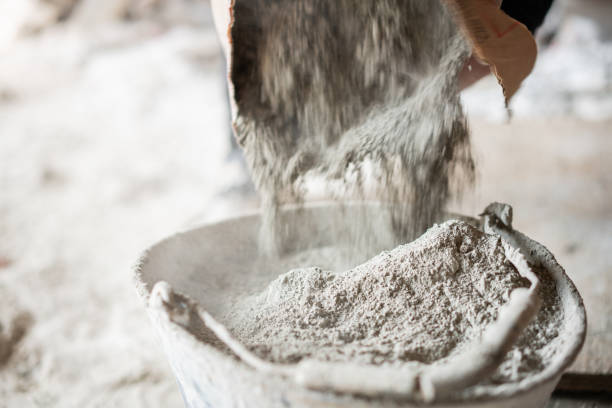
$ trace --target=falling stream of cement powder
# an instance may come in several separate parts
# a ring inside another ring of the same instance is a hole
[[[391,214],[388,220],[362,218],[360,235],[370,254],[376,245],[375,238],[381,228],[392,231],[394,244],[412,240],[439,218],[449,198],[473,179],[474,169],[469,147],[469,134],[459,98],[456,78],[469,51],[466,41],[458,31],[446,7],[439,0],[387,0],[367,1],[345,0],[236,0],[233,11],[231,68],[230,73],[236,106],[235,129],[262,199],[264,216],[263,236],[266,249],[282,249],[283,230],[278,218],[279,206],[286,203],[302,203],[313,180],[325,186],[326,195],[341,202],[359,199],[372,199],[387,203]]]

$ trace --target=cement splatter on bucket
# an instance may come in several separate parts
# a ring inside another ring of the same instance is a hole
[[[136,286],[158,331],[188,407],[411,407],[427,403],[437,407],[453,406],[476,407],[544,406],[562,374],[579,352],[585,337],[586,318],[582,301],[573,284],[547,249],[512,228],[511,207],[494,203],[485,210],[482,220],[468,219],[486,233],[499,236],[506,256],[527,283],[523,288],[515,289],[499,310],[496,320],[488,325],[479,337],[450,357],[415,365],[371,364],[303,359],[294,363],[280,363],[266,359],[251,349],[229,328],[228,313],[244,298],[258,291],[295,266],[299,257],[275,259],[259,257],[257,245],[259,217],[255,215],[232,219],[180,233],[166,239],[149,249],[136,267]],[[351,211],[361,215],[364,211],[379,215],[384,209],[376,204],[365,204],[346,207],[324,204],[298,210],[287,208],[281,213],[290,238],[295,243],[308,242],[309,248],[294,247],[295,255],[305,251],[344,244],[350,235],[344,230],[330,227],[330,220],[351,220]],[[547,363],[526,377],[497,383],[492,374],[499,367],[535,315],[544,309],[547,299],[541,299],[543,293],[554,301],[556,312],[562,318],[551,338]],[[338,271],[353,266],[349,260],[343,260],[339,253],[327,267]],[[539,287],[548,287],[550,291],[540,291]]]

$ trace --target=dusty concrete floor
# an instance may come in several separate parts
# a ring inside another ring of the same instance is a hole
[[[223,191],[241,182],[240,166],[224,159],[228,152],[225,104],[220,76],[221,65],[213,30],[182,27],[169,29],[147,24],[110,26],[85,35],[68,30],[52,30],[43,36],[26,39],[0,53],[0,321],[3,325],[0,341],[6,351],[0,373],[0,407],[158,407],[181,406],[179,392],[153,332],[130,284],[130,268],[141,250],[150,243],[197,220],[227,216],[251,204]],[[514,205],[516,226],[553,250],[585,296],[590,318],[589,345],[597,353],[582,355],[573,370],[583,370],[589,365],[602,372],[612,372],[611,361],[600,357],[610,348],[611,310],[607,297],[612,282],[612,153],[611,120],[587,121],[577,119],[571,113],[547,119],[525,115],[507,125],[473,117],[474,143],[479,158],[481,178],[476,191],[460,208],[474,215],[493,199]]]
[[[23,326],[24,334],[0,370],[0,407],[95,407],[99,406],[152,407],[181,406],[180,395],[146,315],[132,288],[130,270],[139,253],[149,244],[183,227],[204,212],[209,217],[218,211],[230,211],[219,194],[239,178],[239,167],[224,160],[228,152],[226,113],[217,46],[213,31],[182,28],[166,31],[145,25],[130,27],[116,27],[85,38],[75,33],[60,31],[26,41],[10,52],[10,60],[1,55],[0,88],[4,96],[0,102],[0,319],[5,343],[10,343],[11,325]]]

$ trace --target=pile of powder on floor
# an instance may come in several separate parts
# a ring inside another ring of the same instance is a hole
[[[381,228],[391,229],[395,235],[394,246],[413,240],[439,219],[449,198],[473,177],[474,169],[469,147],[469,133],[458,93],[457,76],[471,50],[441,0],[387,0],[365,1],[343,0],[236,0],[233,7],[231,70],[235,111],[234,127],[262,200],[265,249],[275,250],[286,237],[278,216],[278,207],[286,202],[302,202],[314,179],[325,196],[342,201],[368,198],[388,203],[391,211],[390,225],[379,220],[368,224],[366,211],[359,217],[363,230],[360,236],[372,236]],[[363,250],[372,254],[372,245]]]
[[[452,220],[431,228],[418,240],[383,253],[352,270],[336,273],[314,267],[294,270],[280,276],[261,293],[243,299],[226,319],[229,328],[238,339],[261,358],[278,363],[295,363],[306,357],[327,361],[395,365],[421,363],[434,363],[463,351],[479,338],[486,327],[496,319],[500,306],[506,303],[512,290],[530,285],[506,258],[500,237],[486,234],[462,221]],[[556,328],[561,322],[554,284],[547,279],[540,294],[544,303],[534,322],[530,325],[493,378],[496,382],[515,381],[544,366],[550,354],[549,344],[557,335]]]

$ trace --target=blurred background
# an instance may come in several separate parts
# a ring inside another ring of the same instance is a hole
[[[207,0],[0,0],[0,407],[181,407],[181,396],[145,312],[132,287],[130,269],[146,246],[180,229],[255,208],[257,203],[238,153],[231,148],[224,67]],[[513,100],[511,120],[503,106],[502,93],[492,77],[485,79],[462,94],[471,123],[480,178],[473,192],[454,205],[458,211],[476,216],[491,200],[513,204],[516,227],[551,248],[583,294],[590,320],[587,343],[572,372],[612,375],[612,306],[607,302],[612,286],[612,2],[605,0],[557,0],[538,36],[540,54],[535,70]]]

